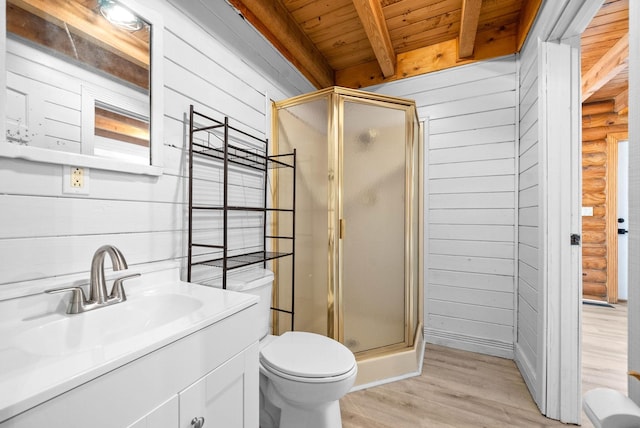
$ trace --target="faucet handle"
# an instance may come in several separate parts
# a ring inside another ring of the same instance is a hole
[[[120,277],[114,280],[111,292],[109,296],[109,301],[114,301],[121,302],[126,300],[126,296],[125,291],[123,286],[123,282],[128,279],[141,276],[140,272],[139,273],[131,274]]]
[[[66,287],[62,288],[51,289],[45,290],[45,293],[52,294],[67,292],[72,292],[72,295],[67,311],[68,314],[76,314],[84,312],[87,301],[83,289],[80,287]]]

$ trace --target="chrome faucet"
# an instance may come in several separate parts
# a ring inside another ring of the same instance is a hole
[[[92,259],[89,289],[89,298],[87,299],[81,287],[69,287],[46,290],[45,293],[51,293],[72,292],[72,296],[67,311],[68,314],[75,314],[89,311],[95,309],[126,301],[126,296],[123,285],[124,280],[139,276],[139,273],[127,275],[115,279],[110,294],[107,291],[106,281],[104,275],[104,264],[105,254],[109,255],[112,263],[113,271],[127,270],[128,268],[126,261],[121,251],[114,246],[110,245],[104,245],[97,249]]]
[[[113,270],[118,271],[128,269],[128,266],[124,257],[120,250],[111,245],[102,245],[94,254],[91,265],[91,272],[88,301],[101,305],[106,304],[109,298],[104,275],[104,264],[105,254],[109,254],[112,264]]]

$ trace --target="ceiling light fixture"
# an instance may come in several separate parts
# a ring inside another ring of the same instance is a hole
[[[132,31],[140,30],[143,26],[142,20],[135,14],[115,0],[98,0],[99,9],[104,18],[114,25],[127,30]]]

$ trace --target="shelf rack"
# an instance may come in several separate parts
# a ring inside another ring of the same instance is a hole
[[[192,282],[192,267],[197,266],[208,266],[222,270],[222,288],[227,289],[227,271],[261,263],[265,269],[267,261],[285,257],[291,257],[291,310],[272,307],[272,310],[289,314],[291,318],[291,330],[294,330],[295,254],[295,183],[296,152],[274,155],[269,155],[268,139],[262,139],[236,127],[230,125],[228,116],[220,121],[196,111],[191,104],[189,114],[189,201],[187,281]],[[252,212],[262,212],[262,250],[229,254],[229,215],[231,211]],[[230,165],[260,172],[263,176],[263,198],[261,206],[237,206],[229,204],[229,169]],[[222,204],[197,204],[194,200],[194,159],[200,157],[206,158],[222,166],[223,175],[222,180]],[[267,208],[268,184],[270,171],[277,168],[292,168],[292,195],[291,208]],[[222,212],[222,242],[216,243],[194,242],[194,212]],[[291,236],[276,235],[267,230],[267,216],[269,212],[291,213]],[[267,240],[286,240],[291,242],[289,252],[267,251]],[[210,249],[216,251],[216,256],[195,260],[194,248]],[[244,147],[230,143],[234,132],[239,139],[253,143]]]

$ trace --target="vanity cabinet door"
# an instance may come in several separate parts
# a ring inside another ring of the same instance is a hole
[[[259,379],[257,349],[257,343],[248,348],[202,378],[179,394],[180,420],[179,428],[195,428],[199,427],[208,428],[258,428],[259,398]]]
[[[127,428],[174,428],[178,425],[179,409],[179,402],[178,395],[176,395],[155,409],[132,424]]]

